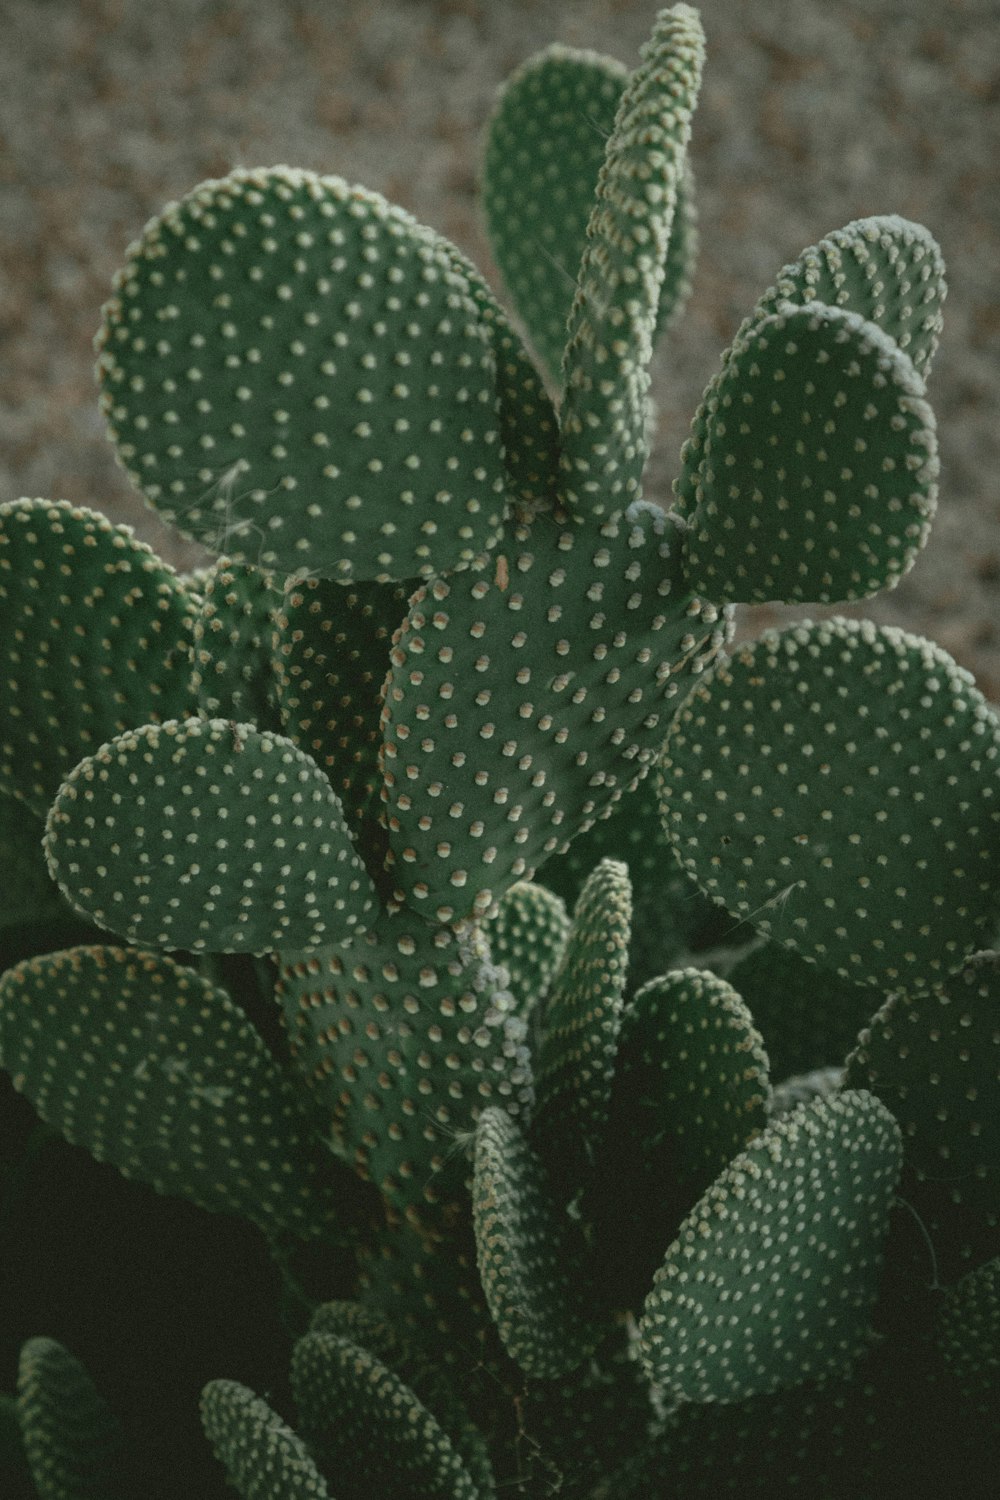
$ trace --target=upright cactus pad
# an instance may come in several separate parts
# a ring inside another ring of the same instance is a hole
[[[691,119],[699,91],[705,44],[697,13],[685,4],[660,13],[639,67],[627,83],[605,151],[570,315],[563,369],[565,392],[562,406],[564,497],[569,509],[580,516],[605,517],[619,513],[640,494],[640,483],[647,456],[649,366],[677,201],[684,174]]]
[[[492,247],[513,303],[553,384],[560,380],[569,319],[597,183],[618,109],[630,76],[617,60],[555,44],[524,63],[504,86],[489,127],[483,170],[483,204]],[[688,293],[695,246],[693,185],[687,172],[679,181],[654,331],[661,334],[679,314]]]
[[[242,1500],[333,1500],[303,1441],[264,1400],[236,1381],[212,1380],[201,1394],[201,1414],[205,1433]]]
[[[80,1361],[59,1342],[46,1336],[28,1339],[21,1352],[18,1370],[17,1415],[30,1471],[40,1500],[127,1500],[125,1486],[124,1433]]]

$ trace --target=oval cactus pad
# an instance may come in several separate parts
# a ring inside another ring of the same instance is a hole
[[[997,919],[1000,875],[1000,722],[966,673],[940,647],[898,629],[860,621],[835,619],[764,634],[701,682],[672,722],[661,762],[662,812],[681,862],[713,898],[787,947],[859,984],[906,987],[957,968],[968,953],[988,940]]]
[[[502,520],[505,485],[497,412],[496,367],[489,333],[447,242],[374,193],[307,172],[276,166],[204,183],[152,221],[130,252],[104,316],[99,367],[109,434],[128,473],[166,520],[217,551],[267,568],[337,578],[402,578],[462,566],[493,542]]]
[[[175,949],[257,953],[305,949],[349,939],[375,905],[374,890],[352,843],[341,806],[320,769],[289,740],[224,720],[189,719],[124,733],[80,764],[61,788],[48,819],[45,842],[50,871],[76,908],[130,940]]]

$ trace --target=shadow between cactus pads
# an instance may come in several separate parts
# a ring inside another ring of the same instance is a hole
[[[936,502],[937,438],[926,386],[941,325],[944,264],[929,232],[891,213],[825,232],[761,290],[695,411],[669,509],[644,498],[653,349],[680,315],[695,268],[697,207],[689,153],[706,50],[697,12],[679,4],[659,15],[636,67],[556,45],[520,66],[488,123],[481,197],[517,322],[458,248],[369,190],[285,165],[240,170],[198,186],[151,221],[125,256],[97,339],[102,411],[122,466],[158,512],[216,556],[185,578],[95,511],[36,497],[0,505],[0,1018],[0,1251],[77,1294],[73,1329],[21,1327],[16,1294],[0,1319],[21,1392],[0,1389],[0,1486],[31,1485],[39,1500],[195,1495],[201,1500],[486,1500],[746,1493],[912,1496],[911,1413],[933,1413],[934,1445],[918,1466],[932,1493],[976,1493],[983,1454],[1000,1445],[995,1395],[1000,1087],[995,979],[1000,918],[1000,720],[943,649],[898,629],[834,617],[769,633],[725,655],[739,602],[851,602],[896,585],[927,540]],[[157,1353],[74,1242],[62,1257],[36,1226],[42,1156],[52,1133],[199,1215],[249,1219],[281,1306],[239,1308],[219,1285],[211,1369],[146,1393]],[[288,1358],[250,1378],[233,1350],[281,1316]]]

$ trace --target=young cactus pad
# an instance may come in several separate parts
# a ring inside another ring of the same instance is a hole
[[[369,190],[288,166],[239,169],[169,204],[129,249],[98,334],[102,410],[120,462],[153,507],[216,558],[186,578],[93,510],[36,498],[0,505],[0,1064],[0,1259],[14,1296],[0,1330],[22,1348],[18,1395],[0,1388],[0,1488],[33,1483],[38,1500],[224,1500],[595,1500],[747,1495],[913,1498],[915,1477],[969,1497],[996,1426],[999,1135],[1000,717],[943,649],[895,627],[835,618],[769,632],[726,655],[740,601],[854,601],[896,584],[926,541],[936,501],[937,444],[926,384],[941,325],[944,265],[929,232],[891,213],[824,234],[778,273],[738,329],[693,419],[669,509],[643,497],[654,346],[680,313],[695,265],[692,135],[706,47],[696,11],[679,4],[659,15],[636,68],[558,45],[522,63],[488,125],[482,193],[494,256],[526,338],[457,247]],[[126,1254],[150,1276],[165,1261],[181,1367],[160,1356],[145,1285],[123,1315],[85,1242],[108,1182],[129,1196]],[[182,1215],[196,1288],[164,1251],[155,1212]],[[228,1231],[263,1268],[254,1290],[225,1248]],[[87,1196],[65,1247],[46,1226]]]

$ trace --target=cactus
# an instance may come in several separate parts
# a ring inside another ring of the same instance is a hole
[[[501,95],[488,134],[482,194],[498,266],[538,363],[478,271],[442,237],[362,187],[286,167],[236,171],[167,207],[129,250],[98,336],[102,408],[120,461],[150,503],[216,560],[185,578],[95,511],[32,498],[0,505],[0,851],[0,1058],[17,1094],[5,1094],[0,1235],[29,1215],[33,1157],[54,1134],[150,1190],[185,1200],[194,1236],[236,1215],[274,1273],[273,1307],[241,1306],[240,1328],[261,1327],[260,1360],[236,1352],[221,1314],[211,1379],[147,1394],[148,1424],[125,1407],[151,1362],[95,1315],[88,1345],[26,1330],[19,1397],[4,1396],[10,1469],[61,1500],[126,1489],[264,1500],[405,1500],[801,1493],[838,1497],[968,1489],[996,1437],[997,1213],[1000,717],[943,649],[899,629],[835,617],[771,632],[726,654],[739,602],[853,602],[897,583],[926,541],[936,501],[936,433],[925,387],[941,323],[944,266],[928,231],[890,215],[831,232],[780,271],[737,332],[693,419],[669,509],[643,498],[653,346],[683,309],[696,243],[689,141],[705,53],[697,13],[679,4],[659,16],[637,68],[558,46],[525,63]],[[936,1439],[933,1453],[912,1445],[912,1413]],[[89,1298],[85,1267],[60,1273]]]

